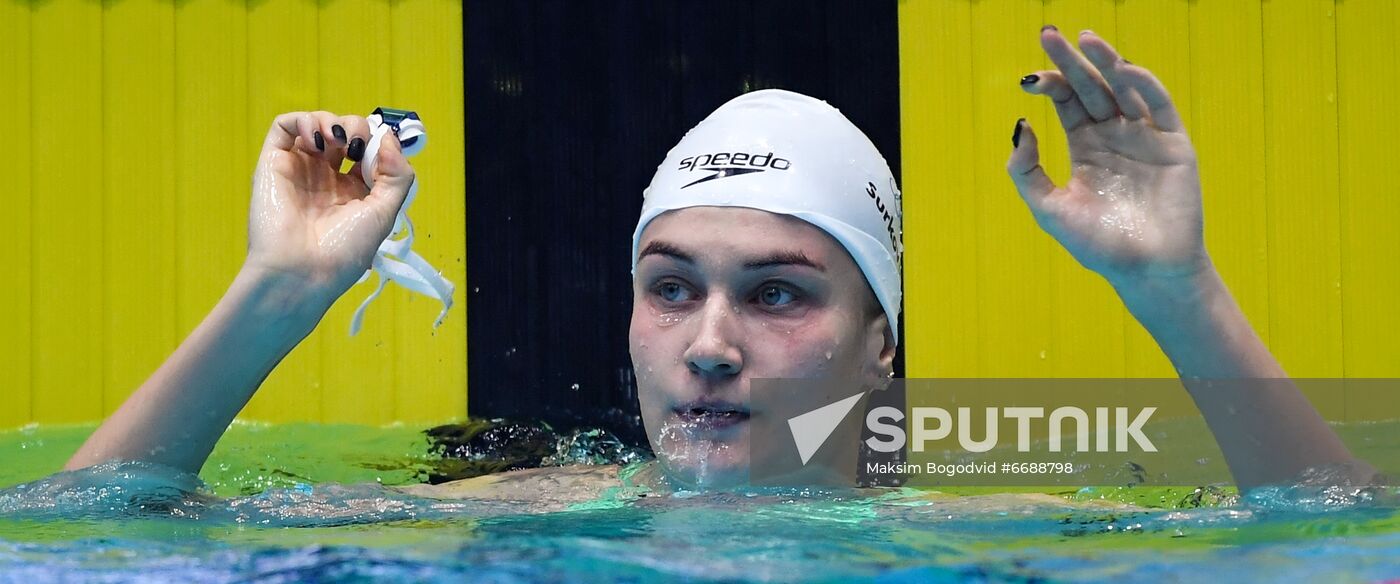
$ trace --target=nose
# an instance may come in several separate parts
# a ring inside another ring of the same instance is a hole
[[[720,295],[714,295],[707,302],[696,335],[684,355],[688,369],[692,372],[706,377],[721,377],[737,375],[742,369],[743,365],[742,352],[735,342],[736,316],[728,300]]]

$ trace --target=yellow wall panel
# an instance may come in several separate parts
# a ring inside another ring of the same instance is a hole
[[[413,206],[418,231],[414,249],[456,285],[454,309],[439,329],[430,328],[441,306],[423,297],[411,297],[402,289],[390,289],[388,296],[395,304],[395,419],[410,422],[425,422],[460,416],[466,409],[467,368],[466,293],[469,289],[465,261],[466,248],[465,137],[461,3],[445,0],[399,0],[392,3],[392,17],[387,25],[393,30],[392,66],[389,73],[393,102],[419,112],[432,138],[414,162],[420,181],[419,197]]]
[[[1391,1],[1346,0],[1210,2],[1181,0],[1028,0],[1012,1],[908,0],[899,2],[906,259],[906,352],[909,376],[1172,376],[1168,362],[1103,282],[1080,267],[1036,228],[1001,172],[1011,120],[1024,114],[1038,130],[1045,167],[1058,182],[1067,179],[1065,141],[1047,102],[1019,93],[1011,80],[1046,64],[1037,47],[1035,29],[1052,22],[1069,35],[1092,28],[1163,79],[1176,100],[1201,157],[1207,245],[1218,268],[1257,329],[1291,374],[1311,376],[1387,376],[1400,371],[1400,313],[1392,304],[1399,295],[1400,201],[1382,169],[1391,166],[1385,128],[1400,99],[1393,87],[1400,10]]]
[[[1170,90],[1188,130],[1192,127],[1190,74],[1192,53],[1190,44],[1188,4],[1180,0],[1135,0],[1119,2],[1118,7],[1118,36],[1116,46],[1127,59],[1150,69]],[[1170,363],[1156,347],[1155,341],[1129,314],[1123,319],[1127,328],[1125,342],[1127,364],[1126,374],[1131,377],[1175,377],[1175,372]]]
[[[1043,23],[1042,5],[1018,0],[997,0],[972,3],[971,52],[971,118],[976,133],[963,139],[972,152],[973,191],[959,194],[974,201],[977,222],[975,272],[979,282],[976,300],[981,321],[977,357],[980,377],[1046,377],[1052,372],[1047,360],[1051,332],[1050,303],[1052,254],[1061,253],[1047,236],[1040,232],[1007,178],[1004,166],[1011,149],[1010,137],[1015,121],[1032,109],[1043,113],[1044,109],[1019,91],[1018,81],[1029,66],[1043,61],[1034,35]],[[1035,127],[1048,132],[1047,123],[1027,116]],[[905,226],[907,232],[918,226]]]
[[[247,137],[247,47],[245,7],[223,0],[192,0],[175,4],[175,91],[176,281],[177,330],[181,339],[194,329],[216,303],[237,271],[246,247],[246,202],[256,144],[250,144]]]
[[[1196,2],[1190,4],[1190,54],[1200,63],[1191,69],[1190,101],[1179,105],[1190,114],[1192,122],[1188,128],[1199,157],[1203,194],[1206,246],[1215,265],[1259,335],[1267,343],[1270,338],[1268,227],[1268,205],[1265,175],[1265,126],[1262,65],[1261,6],[1256,2]]]
[[[1044,307],[1051,317],[1052,333],[1045,357],[1050,366],[1048,375],[1055,377],[1124,376],[1126,366],[1125,341],[1127,323],[1132,322],[1110,286],[1100,277],[1086,270],[1057,244],[1051,243],[1050,261],[1051,275],[1049,303]],[[1072,37],[1082,30],[1092,30],[1112,42],[1117,40],[1118,18],[1114,0],[1053,0],[1045,3],[1044,22],[1053,24]],[[1017,93],[1028,108],[1033,107],[1040,115],[1032,121],[1039,130],[1041,159],[1048,173],[1060,184],[1070,176],[1067,142],[1052,105],[1045,97]],[[1020,31],[1019,43],[1036,45],[1035,31]],[[1052,68],[1053,64],[1042,55],[1036,66],[1042,69]],[[1004,188],[1015,198],[1015,191],[1008,181]],[[1029,228],[1036,233],[1040,230],[1032,224]]]
[[[245,255],[250,178],[261,143],[274,116],[285,111],[322,109],[364,115],[379,105],[417,108],[429,125],[433,142],[417,164],[424,188],[415,210],[420,251],[459,285],[457,307],[442,329],[430,329],[438,307],[392,286],[370,312],[360,336],[348,338],[349,317],[373,284],[356,287],[326,316],[321,327],[275,370],[241,417],[269,421],[301,420],[379,424],[396,421],[437,422],[460,417],[466,410],[465,207],[461,3],[446,0],[359,0],[270,2],[134,0],[105,2],[59,1],[0,3],[0,96],[17,139],[0,143],[0,157],[26,171],[7,182],[5,207],[18,214],[5,286],[0,287],[0,363],[6,383],[0,387],[0,425],[94,420],[114,410],[209,312],[240,268]]]
[[[366,316],[363,327],[356,337],[347,336],[348,325],[355,310],[377,283],[377,276],[349,290],[329,312],[317,334],[321,340],[322,363],[333,364],[338,361],[365,364],[360,367],[326,366],[323,372],[324,396],[323,410],[327,418],[381,424],[395,420],[394,380],[395,350],[393,327],[396,305],[388,298],[404,294],[402,290],[393,289],[385,291],[393,295],[376,301]],[[389,4],[376,0],[340,0],[322,4],[318,25],[325,37],[355,39],[354,43],[320,43],[320,103],[322,108],[338,113],[365,115],[378,106],[412,108],[413,104],[397,105],[391,100],[390,71],[393,51]],[[431,138],[459,130],[429,126]],[[445,196],[444,193],[430,191],[427,196]]]
[[[262,2],[131,0],[0,3],[0,95],[21,139],[0,144],[0,156],[28,170],[7,184],[6,205],[20,215],[10,279],[0,292],[0,368],[5,374],[0,424],[89,420],[110,411],[216,303],[243,260],[249,176],[271,117],[283,111],[324,109],[364,114],[379,104],[417,109],[431,130],[432,143],[416,162],[423,190],[415,209],[419,251],[458,285],[456,307],[440,329],[429,328],[439,306],[392,286],[370,311],[360,337],[346,337],[349,315],[370,289],[359,285],[329,313],[321,328],[273,374],[244,417],[279,421],[426,422],[458,417],[466,410],[465,199],[461,3],[444,0],[362,0]],[[1017,78],[1047,64],[1035,40],[1040,25],[1051,21],[1070,34],[1093,28],[1164,79],[1186,119],[1201,158],[1209,250],[1244,310],[1291,374],[1385,376],[1400,371],[1398,250],[1400,202],[1383,171],[1391,166],[1384,130],[1400,99],[1393,82],[1400,11],[1389,0],[1196,2],[1185,0],[906,0],[899,3],[906,260],[905,344],[909,376],[1102,376],[1171,374],[1164,358],[1100,278],[1084,270],[1036,227],[1003,172],[1013,122],[1024,115],[1039,132],[1046,169],[1060,182],[1068,177],[1064,137],[1046,100],[1019,92]]]
[[[279,365],[241,416],[246,419],[368,423],[443,422],[466,413],[465,218],[461,3],[449,0],[350,0],[322,1],[134,0],[108,1],[55,0],[48,3],[0,3],[0,95],[17,139],[0,142],[0,157],[25,171],[7,181],[6,207],[26,220],[16,221],[10,269],[21,286],[0,287],[0,369],[7,381],[0,389],[0,428],[33,422],[81,422],[111,413],[209,313],[242,265],[246,251],[249,181],[263,137],[277,112],[324,110],[365,115],[381,104],[417,109],[430,126],[433,142],[416,164],[425,186],[413,214],[420,221],[418,250],[459,285],[455,311],[440,330],[429,329],[439,308],[392,285],[372,309],[358,338],[349,338],[350,315],[373,285],[357,286],[323,319],[321,327]],[[31,132],[30,120],[39,120],[46,132]]]
[[[974,187],[972,154],[960,142],[973,134],[972,94],[964,89],[972,83],[970,3],[962,2],[901,2],[899,15],[902,188],[903,192],[905,308],[901,342],[905,348],[907,377],[977,377],[977,357],[980,320],[976,300],[979,283],[976,277],[976,198],[982,195]],[[1004,140],[1009,138],[1010,124],[1002,123]],[[1015,79],[1006,79],[1003,84],[1014,89]]]
[[[94,2],[45,2],[32,6],[32,119],[44,128],[16,138],[32,140],[33,243],[32,352],[32,406],[35,419],[57,422],[73,422],[94,419],[103,415],[103,208],[102,5]]]
[[[31,295],[31,243],[33,219],[32,208],[32,123],[29,115],[10,115],[9,139],[0,140],[0,158],[10,167],[2,200],[14,219],[8,225],[11,235],[6,282],[0,289],[0,359],[0,420],[0,429],[28,423],[31,419],[31,362],[32,358]],[[30,111],[30,11],[27,5],[15,2],[0,2],[0,105],[15,113],[25,114]]]
[[[1383,377],[1400,375],[1400,308],[1400,271],[1396,266],[1400,250],[1400,198],[1395,181],[1386,178],[1397,161],[1388,129],[1400,108],[1400,98],[1394,73],[1400,65],[1395,29],[1400,23],[1400,11],[1392,0],[1348,0],[1337,4],[1338,123],[1339,129],[1342,259],[1342,305],[1345,374],[1350,377]]]
[[[103,15],[102,84],[104,219],[106,227],[103,262],[108,267],[102,291],[104,301],[105,375],[102,406],[110,412],[138,387],[175,347],[178,340],[175,319],[175,251],[174,128],[174,4],[161,0],[125,0],[108,3]]]
[[[1302,0],[1291,2],[1263,2],[1263,63],[1266,125],[1265,144],[1268,193],[1271,347],[1289,374],[1310,377],[1342,376],[1342,345],[1336,57],[1335,21],[1332,1]]]
[[[247,163],[239,169],[249,177],[256,164],[256,156],[275,116],[288,111],[313,111],[319,109],[319,46],[329,44],[345,50],[350,41],[332,31],[321,31],[318,25],[318,5],[313,0],[286,0],[250,3],[247,10],[247,95],[241,97],[247,103],[247,119],[238,129],[247,136]],[[284,421],[300,419],[321,420],[324,390],[321,375],[321,337],[314,333],[293,350],[271,374],[243,413],[244,418],[271,421]],[[221,217],[246,217],[248,206],[247,188],[232,192]],[[246,235],[224,242],[231,247],[236,242],[246,242]],[[228,221],[230,225],[243,226],[235,221]]]

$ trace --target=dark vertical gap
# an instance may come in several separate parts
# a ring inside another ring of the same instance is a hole
[[[594,5],[556,0],[497,2],[470,0],[464,6],[467,220],[469,411],[474,416],[542,419],[561,429],[601,425],[636,443],[643,443],[627,339],[631,308],[630,238],[640,211],[643,190],[670,148],[693,126],[721,104],[749,90],[779,87],[829,100],[871,137],[899,177],[898,36],[894,0],[859,6],[792,1],[722,0],[708,3],[631,1]]]

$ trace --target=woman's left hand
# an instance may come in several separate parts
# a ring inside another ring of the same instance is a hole
[[[1037,72],[1022,79],[1024,90],[1052,98],[1068,137],[1072,174],[1066,185],[1056,186],[1041,167],[1036,136],[1024,119],[1017,122],[1007,171],[1041,227],[1061,243],[1084,266],[1106,277],[1115,287],[1148,279],[1187,279],[1212,266],[1203,245],[1201,193],[1195,154],[1178,113],[1164,87],[1147,69],[1125,62],[1107,42],[1087,30],[1079,36],[1081,54],[1052,26],[1041,31],[1041,44],[1059,70]]]

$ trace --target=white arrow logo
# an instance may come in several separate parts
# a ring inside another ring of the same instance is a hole
[[[839,401],[791,418],[787,421],[804,466],[824,443],[839,424],[849,413],[865,393],[861,392]]]

